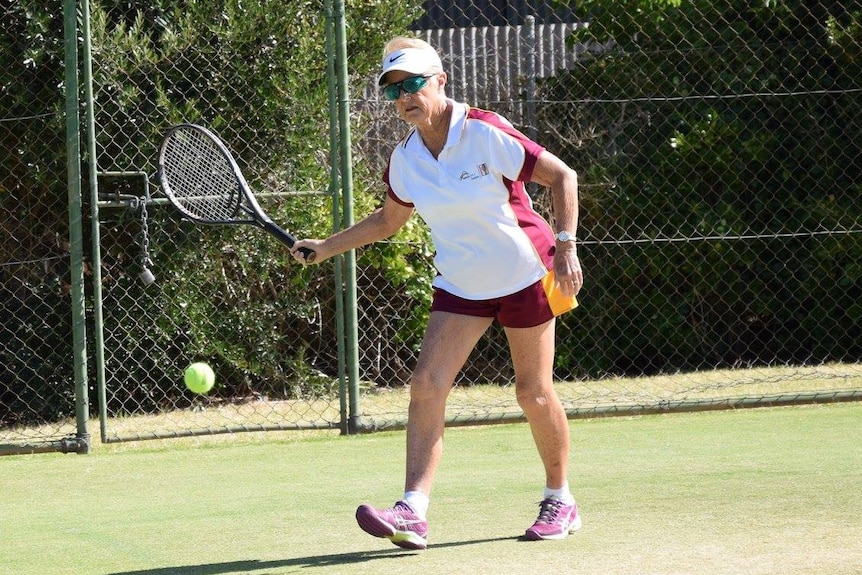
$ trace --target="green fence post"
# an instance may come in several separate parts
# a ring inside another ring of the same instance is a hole
[[[338,121],[338,99],[335,67],[336,57],[334,31],[334,17],[332,0],[325,1],[326,26],[326,48],[328,93],[329,97],[330,173],[329,191],[332,202],[332,217],[333,233],[342,229],[340,195],[340,170],[339,166],[340,144]],[[343,256],[334,257],[336,325],[339,383],[340,417],[340,428],[342,435],[350,432],[349,422],[350,412],[348,406],[348,386],[346,372],[345,341],[344,290]]]
[[[87,376],[85,295],[84,290],[82,214],[80,150],[80,123],[78,113],[79,102],[78,93],[78,53],[77,48],[78,36],[76,0],[67,0],[64,4],[66,152],[67,156],[67,182],[70,250],[70,269],[73,351],[73,367],[75,383],[75,397],[77,430],[76,437],[64,450],[85,454],[90,452],[90,436],[88,430],[89,408]]]
[[[339,98],[338,111],[340,134],[340,154],[343,228],[350,227],[354,222],[351,140],[346,39],[345,9],[343,0],[335,0],[336,72]],[[345,270],[346,274],[345,289],[345,314],[346,358],[348,374],[350,409],[348,429],[351,433],[357,430],[360,415],[359,404],[358,329],[356,290],[356,269],[355,250],[351,250],[345,254]]]
[[[95,358],[94,364],[99,408],[100,434],[103,443],[107,438],[107,406],[105,374],[103,306],[102,286],[98,172],[95,129],[90,22],[89,0],[81,0],[82,21],[84,86],[86,109],[86,131],[88,151],[89,185],[91,209],[91,251],[92,267]]]

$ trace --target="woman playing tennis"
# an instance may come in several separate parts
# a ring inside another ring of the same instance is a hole
[[[383,176],[388,193],[382,206],[349,228],[324,239],[299,240],[290,252],[302,263],[301,247],[316,251],[316,264],[342,252],[393,236],[416,211],[429,227],[436,251],[433,301],[418,360],[411,377],[407,431],[406,473],[403,496],[389,509],[362,505],[355,511],[359,526],[373,536],[387,538],[400,547],[420,550],[427,547],[429,503],[435,474],[442,456],[446,400],[456,377],[479,339],[495,320],[504,328],[514,368],[516,398],[527,419],[544,468],[545,482],[537,520],[524,533],[526,540],[563,539],[582,524],[568,481],[570,441],[567,417],[553,386],[556,316],[576,308],[583,277],[575,242],[578,212],[577,174],[560,159],[522,134],[497,113],[472,108],[445,96],[447,77],[438,54],[426,41],[398,36],[386,44],[379,81],[384,97],[392,102],[400,118],[412,125],[408,134],[395,146]],[[554,227],[534,210],[524,184],[531,181],[551,189]]]

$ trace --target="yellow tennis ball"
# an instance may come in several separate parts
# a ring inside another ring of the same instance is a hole
[[[211,390],[215,382],[215,374],[209,365],[203,362],[197,362],[190,365],[184,372],[184,380],[185,384],[190,391],[199,394],[205,394]]]

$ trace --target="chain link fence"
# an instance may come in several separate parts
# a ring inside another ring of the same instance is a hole
[[[549,2],[492,2],[448,2],[392,7],[355,1],[347,6],[355,213],[359,219],[383,200],[381,174],[391,148],[408,129],[374,90],[374,76],[383,43],[407,29],[438,47],[446,67],[449,97],[498,112],[578,170],[581,190],[580,255],[587,279],[579,309],[558,320],[557,386],[571,416],[853,399],[862,397],[862,214],[859,135],[862,106],[862,11],[840,3],[814,2],[756,6],[697,2],[666,6],[593,2],[557,11]],[[92,413],[100,416],[103,441],[270,429],[344,429],[349,417],[363,430],[404,424],[409,373],[418,352],[430,298],[433,248],[418,217],[393,239],[357,251],[358,381],[345,381],[344,309],[352,305],[341,259],[299,269],[275,240],[252,228],[197,227],[180,220],[162,198],[155,176],[158,145],[168,126],[185,120],[206,124],[226,140],[270,216],[300,236],[323,237],[345,220],[340,197],[333,202],[333,108],[326,106],[334,78],[326,3],[197,3],[183,11],[137,3],[97,2],[87,12],[92,78],[93,141],[85,153],[90,188],[88,242],[95,249],[86,269]],[[0,199],[4,212],[0,280],[3,293],[2,434],[4,442],[67,436],[74,428],[74,387],[71,354],[66,175],[63,147],[61,20],[34,17],[29,3],[0,8],[4,65],[0,71]],[[472,354],[450,399],[450,424],[519,419],[504,334],[494,326]],[[207,396],[192,395],[181,383],[184,366],[201,359],[215,367],[218,386]],[[534,202],[551,219],[547,190],[531,189]]]
[[[62,10],[53,14],[32,13],[25,4],[7,3],[0,5],[0,186],[0,368],[0,443],[14,440],[19,443],[59,442],[75,434],[75,393],[73,364],[69,229],[64,101],[63,94],[63,50],[43,51],[36,47],[41,42],[61,48],[63,40]]]
[[[578,4],[583,12],[549,12],[545,3],[516,2],[485,4],[452,1],[437,3],[414,32],[440,50],[448,74],[447,93],[458,100],[500,112],[579,171],[581,192],[580,255],[586,277],[580,308],[558,321],[557,387],[571,415],[692,409],[859,397],[862,311],[859,303],[862,253],[858,114],[862,101],[860,9],[832,3],[810,2],[757,7],[746,3],[684,3],[674,8],[631,2]],[[503,332],[492,331],[465,367],[449,417],[492,420],[519,415],[512,391],[499,383],[512,381]],[[355,147],[380,173],[392,144],[406,129],[371,89],[357,105],[371,120]],[[360,289],[369,319],[392,312],[380,308]],[[381,420],[396,421],[406,403],[402,398]],[[414,299],[402,307],[387,297],[397,316],[421,304]],[[548,212],[547,191],[535,189],[534,201]],[[362,350],[381,340],[373,333],[362,336]]]
[[[215,2],[176,18],[155,8],[123,13],[119,23],[111,11],[97,5],[93,12],[93,71],[101,262],[101,298],[104,363],[103,440],[109,441],[242,431],[340,427],[344,417],[340,401],[333,273],[331,266],[300,270],[277,241],[252,227],[197,227],[180,219],[158,190],[156,160],[161,141],[170,125],[191,121],[212,128],[227,142],[266,213],[298,233],[330,230],[332,217],[327,180],[329,126],[324,117],[327,87],[318,69],[299,79],[290,70],[307,67],[312,57],[325,62],[324,43],[311,44],[323,34],[321,17],[310,41],[302,39],[296,22],[303,14],[261,2],[251,13],[238,4],[234,15],[221,14]],[[195,395],[183,387],[183,369],[193,361],[208,361],[217,375],[217,387],[207,395]],[[129,59],[126,42],[141,48],[140,59]],[[255,17],[272,17],[277,24],[257,26]],[[288,26],[298,35],[275,36],[276,29]],[[142,13],[153,19],[154,29],[137,20]]]

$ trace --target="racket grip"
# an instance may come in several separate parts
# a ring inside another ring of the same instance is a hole
[[[298,250],[303,256],[304,260],[308,263],[313,263],[316,258],[316,252],[309,248],[303,247]]]
[[[268,231],[277,237],[283,244],[292,249],[297,240],[297,238],[283,229],[279,226],[267,218],[259,220],[259,223]],[[298,250],[302,255],[306,263],[313,263],[316,258],[316,252],[309,248],[303,247]]]

